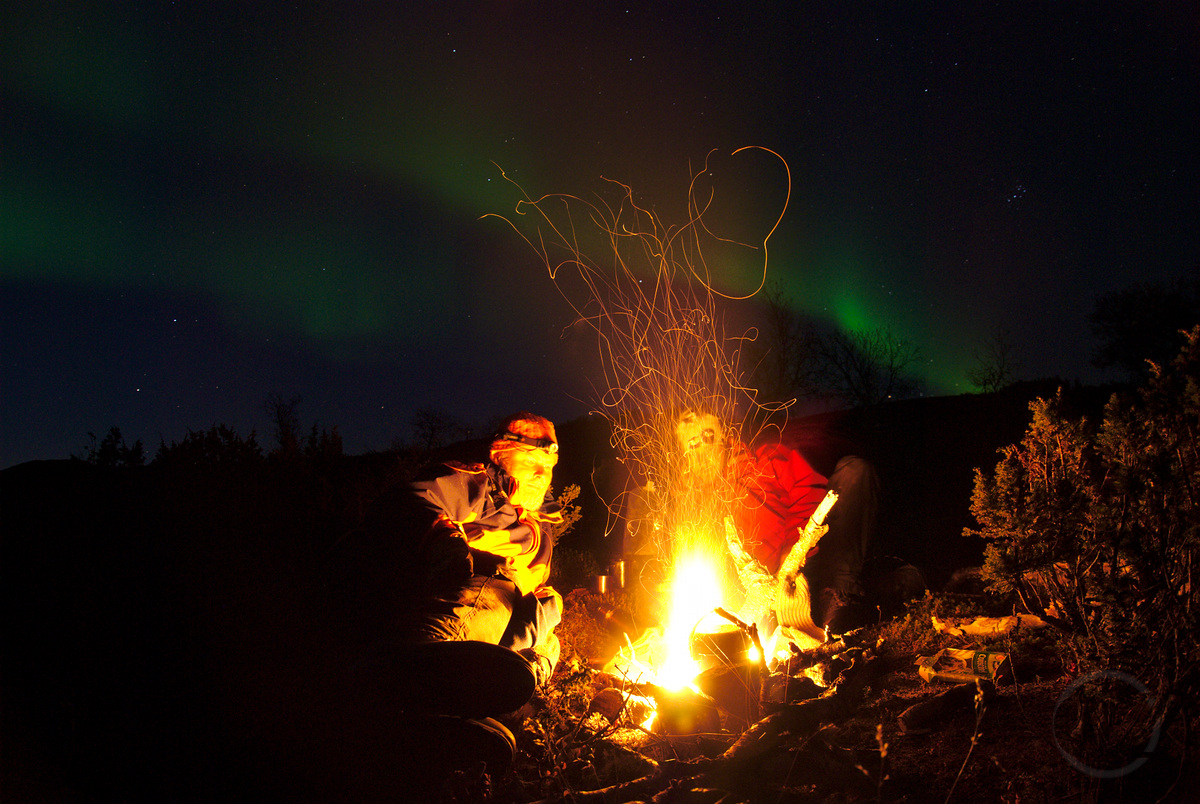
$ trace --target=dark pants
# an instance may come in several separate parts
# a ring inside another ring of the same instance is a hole
[[[523,595],[513,581],[499,574],[491,576],[473,575],[439,595],[420,601],[390,637],[369,642],[351,670],[350,682],[357,700],[355,706],[369,724],[378,714],[384,718],[373,727],[389,729],[386,712],[397,710],[431,712],[435,714],[460,714],[468,710],[490,715],[518,709],[533,691],[533,684],[547,681],[557,663],[561,647],[553,628],[560,622],[561,610],[557,596]],[[473,642],[491,650],[443,651],[441,647],[457,647]]]
[[[803,570],[811,591],[813,622],[820,627],[829,626],[832,631],[839,633],[865,623],[855,622],[864,616],[863,592],[860,575],[875,524],[879,495],[879,481],[873,465],[858,456],[848,456],[841,459],[829,479],[828,488],[838,493],[839,499],[826,520],[829,530],[819,541],[816,553],[810,556]]]
[[[519,651],[545,643],[561,619],[561,611],[556,597],[539,598],[534,594],[522,594],[514,582],[497,573],[491,576],[474,575],[454,592],[428,601],[418,614],[417,637],[419,641],[454,641],[471,640],[491,643]]]

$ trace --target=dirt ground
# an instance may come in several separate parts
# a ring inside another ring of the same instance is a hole
[[[929,618],[930,602],[914,604],[907,615],[862,631],[857,637],[867,648],[858,661],[874,658],[875,675],[847,716],[784,734],[750,764],[740,763],[733,778],[712,771],[745,732],[746,724],[721,711],[719,727],[700,734],[664,734],[639,728],[634,721],[646,713],[631,704],[615,714],[603,705],[602,690],[621,687],[621,681],[598,671],[588,654],[604,651],[614,603],[601,596],[575,596],[563,627],[564,659],[555,678],[513,724],[520,752],[513,770],[486,786],[487,800],[500,802],[557,801],[607,801],[935,802],[1197,801],[1196,756],[1185,749],[1189,736],[1181,724],[1157,731],[1135,723],[1123,748],[1114,733],[1138,717],[1135,699],[1110,722],[1090,729],[1080,724],[1075,698],[1088,690],[1073,667],[1063,666],[1050,629],[983,637],[938,633]],[[899,716],[911,707],[952,689],[957,682],[921,679],[914,661],[945,647],[1008,653],[1012,672],[984,703],[969,693],[954,709],[906,731]],[[460,777],[457,800],[477,799],[484,788]],[[785,698],[764,704],[759,714],[804,704]],[[832,675],[839,667],[828,663],[816,668]]]

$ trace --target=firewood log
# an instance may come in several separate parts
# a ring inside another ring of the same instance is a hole
[[[887,669],[881,660],[872,657],[856,660],[837,680],[826,695],[820,698],[789,705],[754,724],[719,758],[660,763],[654,773],[638,779],[593,791],[573,792],[558,799],[546,800],[537,804],[548,804],[552,801],[569,801],[573,804],[610,804],[651,799],[669,788],[706,795],[700,791],[715,789],[732,791],[762,786],[757,771],[763,759],[773,755],[786,738],[802,741],[816,733],[823,724],[844,720],[856,710],[869,684]]]

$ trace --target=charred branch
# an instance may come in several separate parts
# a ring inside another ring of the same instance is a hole
[[[645,777],[594,791],[575,793],[546,801],[599,802],[606,804],[643,799],[654,799],[670,790],[670,800],[704,801],[708,791],[742,792],[762,788],[764,784],[781,785],[789,780],[797,782],[790,769],[797,751],[803,752],[805,764],[820,770],[812,775],[815,784],[835,780],[842,790],[867,789],[869,778],[857,767],[811,739],[826,724],[841,722],[853,715],[861,703],[868,687],[888,669],[881,659],[862,655],[853,662],[822,697],[786,706],[752,725],[721,756],[711,759],[663,762]],[[773,762],[781,757],[789,758],[787,762]]]

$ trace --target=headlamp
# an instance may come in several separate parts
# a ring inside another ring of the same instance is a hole
[[[558,444],[551,439],[547,438],[535,438],[511,432],[504,432],[496,435],[496,440],[514,441],[531,447],[545,450],[553,455],[558,452]]]

